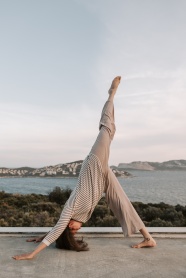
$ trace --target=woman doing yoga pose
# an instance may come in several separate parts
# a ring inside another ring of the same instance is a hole
[[[30,253],[14,256],[13,259],[20,260],[31,259],[41,251],[55,241],[56,241],[56,248],[72,249],[70,250],[83,251],[88,250],[87,244],[82,241],[73,239],[76,232],[81,228],[82,224],[89,220],[95,207],[105,192],[106,201],[121,225],[124,235],[129,236],[135,232],[140,231],[144,238],[142,242],[136,245],[132,246],[133,248],[150,247],[156,246],[156,242],[149,233],[122,188],[117,179],[108,165],[110,145],[115,133],[114,110],[113,100],[121,78],[119,76],[114,79],[108,92],[109,94],[108,99],[103,108],[99,125],[99,134],[90,152],[83,162],[76,187],[72,192],[66,203],[59,219],[57,223],[51,231],[43,237],[29,240],[28,241],[42,241],[36,249]]]

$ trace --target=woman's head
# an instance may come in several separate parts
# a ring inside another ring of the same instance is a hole
[[[75,239],[74,235],[71,231],[68,225],[66,228],[56,241],[56,248],[63,249],[78,251],[89,251],[88,244],[81,239],[82,240]]]
[[[81,222],[71,219],[68,225],[68,226],[71,231],[71,233],[75,235],[77,231],[81,228],[82,224]]]

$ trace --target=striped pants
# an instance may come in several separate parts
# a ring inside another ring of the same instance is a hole
[[[143,223],[124,191],[121,186],[118,180],[108,165],[109,154],[110,150],[110,145],[115,133],[114,108],[113,101],[107,101],[104,106],[103,109],[100,121],[99,126],[100,131],[96,140],[91,150],[91,153],[95,154],[99,159],[101,163],[105,182],[105,194],[108,205],[118,220],[122,228],[123,232],[125,236],[129,236],[134,233],[138,231],[144,227]]]

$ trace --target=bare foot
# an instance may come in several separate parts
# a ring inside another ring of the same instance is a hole
[[[13,259],[18,260],[30,260],[34,258],[32,257],[34,257],[32,253],[25,253],[27,254],[17,255],[12,257]]]
[[[118,76],[114,78],[112,82],[111,86],[108,92],[109,94],[110,95],[111,95],[116,92],[117,88],[119,85],[121,78],[122,77]]]
[[[145,238],[142,242],[136,245],[130,246],[133,248],[138,248],[151,247],[155,247],[156,245],[156,241],[152,238]]]

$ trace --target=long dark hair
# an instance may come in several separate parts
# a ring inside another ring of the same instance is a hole
[[[87,243],[83,241],[83,237],[80,241],[80,239],[76,239],[72,233],[71,232],[68,226],[66,228],[56,241],[56,248],[62,249],[73,250],[78,252],[81,251],[87,251],[89,250],[88,245]]]

